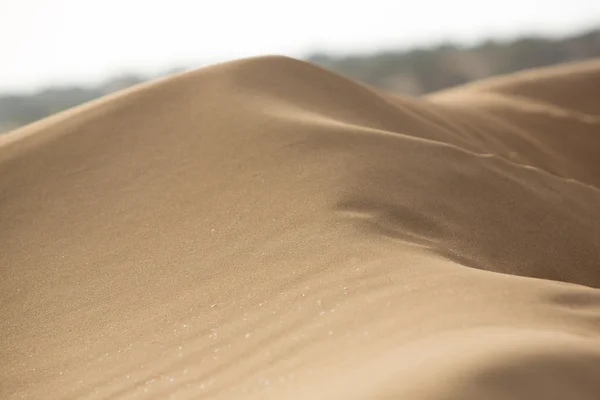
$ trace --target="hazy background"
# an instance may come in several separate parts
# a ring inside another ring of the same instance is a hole
[[[411,95],[432,91],[497,74],[573,60],[600,56],[600,0],[508,0],[489,2],[472,0],[360,1],[309,0],[292,2],[261,0],[164,1],[142,0],[0,0],[0,132],[9,130],[86,101],[155,77],[220,61],[263,54],[283,54],[305,59],[376,86]]]

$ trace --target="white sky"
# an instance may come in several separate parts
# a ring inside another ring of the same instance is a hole
[[[314,50],[332,50],[338,52],[372,51],[383,48],[403,48],[445,40],[470,42],[492,37],[505,38],[531,32],[558,34],[574,32],[600,24],[600,0],[498,0],[491,2],[484,0],[311,0],[291,1],[279,0],[0,0],[0,92],[35,89],[51,84],[94,82],[121,72],[131,71],[153,73],[179,66],[191,66],[234,58],[272,53],[302,56]]]

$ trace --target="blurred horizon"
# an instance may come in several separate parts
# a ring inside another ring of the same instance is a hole
[[[511,41],[488,40],[473,46],[468,46],[446,42],[436,46],[418,47],[407,50],[338,55],[320,52],[308,55],[304,60],[349,78],[378,88],[405,95],[418,95],[443,89],[496,75],[510,73],[529,68],[548,66],[571,61],[600,57],[600,28],[564,37],[550,38],[539,36],[520,37]],[[188,69],[168,70],[153,76],[133,73],[116,75],[97,84],[79,85],[75,84],[50,86],[32,93],[8,94],[0,93],[0,133],[6,132],[64,110],[140,83]]]
[[[320,53],[332,56],[347,56],[404,51],[450,43],[459,46],[473,46],[488,40],[507,42],[525,36],[557,38],[600,27],[600,2],[593,0],[545,1],[542,8],[537,0],[509,0],[495,4],[486,4],[472,0],[457,0],[451,4],[440,0],[423,0],[407,5],[390,1],[376,0],[358,5],[339,1],[308,0],[302,3],[284,4],[271,0],[256,0],[251,3],[232,0],[203,4],[194,1],[176,0],[149,4],[140,0],[92,2],[76,0],[6,0],[0,3],[0,36],[4,42],[2,48],[5,61],[0,66],[0,94],[34,93],[49,87],[77,86],[90,87],[120,76],[134,75],[150,78],[161,75],[175,69],[190,69],[233,59],[268,54],[279,54],[304,59]]]
[[[449,40],[441,40],[423,44],[404,47],[384,47],[368,50],[360,50],[347,52],[318,50],[310,51],[299,54],[288,54],[280,52],[267,53],[208,61],[185,64],[185,63],[169,65],[162,68],[146,69],[126,69],[118,70],[84,81],[73,80],[53,81],[29,87],[11,86],[5,91],[0,85],[0,96],[27,96],[36,95],[48,90],[78,87],[84,89],[114,84],[120,81],[139,80],[139,83],[179,73],[233,60],[264,55],[283,55],[315,63],[315,61],[321,57],[345,59],[377,57],[386,54],[408,53],[414,51],[428,51],[443,47],[450,46],[466,50],[480,47],[487,43],[494,43],[500,45],[509,45],[514,42],[525,39],[560,40],[600,30],[600,22],[564,33],[550,33],[546,34],[537,32],[509,37],[484,37],[468,42],[464,42]]]

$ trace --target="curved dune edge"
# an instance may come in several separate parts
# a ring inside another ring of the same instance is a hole
[[[397,97],[359,84],[303,62],[281,57],[262,57],[221,64],[137,87],[74,109],[8,134],[0,145],[0,243],[2,330],[0,398],[113,399],[156,398],[263,398],[558,399],[595,399],[600,391],[600,160],[599,61],[531,71],[418,98]]]

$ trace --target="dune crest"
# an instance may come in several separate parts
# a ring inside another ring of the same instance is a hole
[[[9,134],[0,144],[0,244],[2,330],[0,398],[113,399],[154,398],[362,398],[393,397],[418,399],[595,399],[600,390],[600,184],[598,88],[600,84],[600,62],[596,61],[516,74],[416,99],[392,95],[354,82],[304,62],[282,57],[260,57],[221,64],[140,86],[62,113]]]

